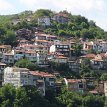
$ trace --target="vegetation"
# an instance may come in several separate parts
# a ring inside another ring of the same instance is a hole
[[[70,13],[63,11],[62,12],[62,13],[66,13],[69,18],[69,19],[68,23],[59,23],[55,21],[51,20],[51,26],[46,26],[38,25],[37,20],[40,17],[47,16],[51,18],[56,13],[50,10],[40,9],[35,12],[29,11],[25,11],[19,14],[9,15],[4,15],[0,16],[0,44],[10,45],[13,47],[17,45],[17,36],[15,32],[20,29],[25,28],[30,30],[33,32],[34,27],[42,29],[44,33],[50,34],[54,34],[64,39],[72,37],[76,39],[82,38],[83,40],[100,38],[107,39],[107,34],[104,30],[97,26],[95,22],[91,20],[90,22],[87,18],[86,18],[80,15],[73,15]],[[78,93],[70,92],[65,88],[63,88],[59,94],[56,94],[56,92],[50,89],[46,90],[46,95],[44,98],[35,87],[29,86],[24,87],[16,88],[10,85],[7,85],[0,88],[0,107],[25,107],[23,106],[30,107],[102,107],[107,106],[106,99],[104,96],[96,96],[89,94],[82,94]],[[85,60],[83,64],[81,66],[81,72],[77,74],[71,71],[68,66],[67,64],[62,64],[51,62],[49,63],[50,65],[48,70],[57,71],[59,71],[62,77],[71,78],[95,77],[104,81],[107,80],[107,73],[102,74],[102,75],[97,73],[91,69],[89,60]],[[46,70],[45,68],[43,69],[39,68],[36,64],[30,61],[24,57],[24,58],[20,60],[15,63],[15,66],[23,68],[27,68],[31,70]],[[81,49],[82,49],[81,45],[77,43],[77,44],[72,47],[75,52],[75,56],[77,57],[81,55]],[[21,22],[15,25],[11,21],[16,19],[19,19],[20,21]],[[29,21],[25,20],[29,17],[32,19]],[[32,39],[31,36],[29,40]]]
[[[72,15],[72,14],[65,11],[62,11],[62,13],[67,14],[67,15],[69,18],[70,19],[69,22],[64,24],[56,22],[56,21],[51,20],[51,26],[47,27],[47,26],[43,28],[43,30],[45,33],[54,34],[61,37],[71,37],[87,39],[105,38],[106,40],[107,36],[107,32],[104,31],[104,30],[97,26],[95,22],[91,20],[92,21],[88,21],[88,19],[80,15]],[[12,45],[14,44],[13,41],[16,42],[15,36],[15,34],[13,38],[13,34],[13,31],[14,32],[19,29],[24,28],[28,28],[26,29],[34,30],[31,28],[36,27],[43,27],[39,25],[38,26],[37,19],[38,17],[47,16],[49,16],[51,19],[55,13],[55,12],[52,11],[47,9],[40,9],[34,12],[30,11],[26,11],[19,13],[21,14],[5,15],[1,15],[0,18],[0,42],[4,44],[7,44],[7,41],[9,38],[10,45]],[[21,20],[19,21],[21,22],[16,25],[14,25],[12,24],[12,20],[16,20],[17,19]],[[31,21],[29,23],[26,19],[30,17],[31,19]],[[12,35],[7,38],[8,33]],[[2,42],[2,41],[6,41],[6,42]],[[10,32],[12,32],[12,33],[9,33]]]
[[[27,68],[31,70],[37,70],[38,68],[38,66],[27,59],[25,58],[26,59],[22,59],[16,62],[15,65],[16,66],[22,68]]]
[[[27,87],[29,86],[21,87],[16,89],[16,88],[8,84],[8,85],[3,86],[5,87],[0,88],[0,107],[26,107],[24,106],[29,107],[104,107],[104,104],[106,104],[106,102],[104,102],[104,97],[102,96],[95,96],[90,94],[86,95],[84,95],[77,93],[70,92],[65,88],[63,88],[60,94],[61,95],[56,96],[55,92],[51,90],[47,90],[46,95],[45,97],[42,96],[36,88],[37,87],[31,86]]]

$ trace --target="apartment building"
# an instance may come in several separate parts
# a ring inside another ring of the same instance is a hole
[[[3,84],[11,84],[16,87],[24,86],[29,85],[34,85],[32,76],[27,68],[22,68],[12,67],[8,67],[4,69],[4,80]]]
[[[65,83],[69,91],[80,92],[80,93],[84,93],[86,89],[86,80],[84,79],[68,79],[64,78]]]

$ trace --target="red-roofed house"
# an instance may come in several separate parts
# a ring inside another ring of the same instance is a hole
[[[70,90],[71,91],[84,93],[84,92],[86,89],[86,80],[84,79],[68,79],[64,78],[65,83],[69,91]]]

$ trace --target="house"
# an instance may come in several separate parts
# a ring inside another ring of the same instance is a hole
[[[58,39],[57,36],[52,35],[43,33],[37,32],[35,32],[35,40],[44,40],[53,41]]]
[[[54,44],[56,45],[51,45],[50,48],[50,54],[52,52],[56,52],[64,54],[67,58],[68,57],[70,56],[70,48],[69,44]]]
[[[0,45],[0,51],[1,53],[5,53],[11,51],[11,46],[9,45]]]
[[[95,44],[91,41],[92,42],[84,42],[83,45],[83,49],[88,49],[89,50],[93,49],[93,44]]]
[[[4,79],[3,84],[11,84],[16,87],[24,86],[29,85],[34,85],[32,76],[27,68],[22,68],[12,67],[8,67],[4,69]]]
[[[38,52],[48,52],[49,50],[49,46],[40,45],[30,44],[25,44],[24,45],[20,45],[20,46],[15,48],[18,50],[20,49],[21,50],[33,51]]]
[[[28,59],[33,62],[36,62],[37,60],[37,53],[34,51],[25,51],[25,55],[24,56]]]
[[[107,52],[107,41],[101,40],[96,40],[93,45],[93,50],[101,52]]]
[[[6,67],[6,64],[1,62],[0,63],[0,72],[1,74]]]
[[[64,24],[69,22],[69,18],[68,13],[67,11],[62,11],[64,12],[60,12],[54,15],[53,19],[52,17],[53,20],[59,22],[57,23],[61,23]]]
[[[23,50],[18,50],[14,49],[16,50],[12,50],[14,54],[14,61],[17,61],[21,59],[25,56],[25,51]]]
[[[36,83],[37,88],[38,88],[43,96],[45,96],[45,92],[46,88],[50,87],[54,87],[55,85],[55,76],[53,74],[45,73],[47,72],[34,71],[30,71],[30,73],[31,73],[33,77],[33,81],[37,82]]]
[[[94,59],[92,59],[90,60],[91,64],[91,66],[92,68],[97,70],[102,69],[104,69],[104,61],[101,55],[99,54],[97,54]]]
[[[24,39],[19,41],[19,46],[22,45],[26,44],[30,44],[30,41]]]
[[[38,25],[46,26],[50,26],[51,24],[51,20],[49,16],[42,16],[44,17],[39,17],[38,20]]]
[[[93,44],[95,44],[91,41],[89,42],[85,42],[81,43],[83,44],[83,49],[81,51],[82,54],[85,55],[91,52],[92,49],[93,51]]]
[[[34,76],[35,80],[36,80],[40,79],[45,81],[45,86],[48,87],[53,87],[55,84],[55,79],[56,79],[55,75],[45,72],[35,71],[30,71],[30,73]]]
[[[107,81],[104,81],[104,94],[106,98],[107,96]]]
[[[35,43],[33,44],[37,45],[50,46],[51,44],[51,42],[47,40],[35,40]]]
[[[94,54],[87,54],[79,57],[81,58],[80,59],[84,60],[85,59],[90,59],[90,60],[95,58],[96,55]]]
[[[5,63],[1,63],[0,61],[0,86],[2,86],[3,76],[3,70],[6,68],[6,64]]]
[[[46,87],[53,87],[55,82],[55,76],[51,74],[43,72],[35,71],[29,71],[29,69],[25,68],[12,67],[8,67],[4,69],[4,81],[2,82],[4,86],[6,84],[11,84],[16,87],[26,86],[30,85],[31,87],[32,85],[37,87],[37,88],[44,97],[45,95],[45,91]]]
[[[1,61],[2,62],[8,65],[12,66],[14,63],[14,54],[12,53],[3,53],[3,57]]]
[[[71,70],[71,71],[75,72],[79,72],[80,70],[80,65],[79,61],[68,61],[68,65]]]
[[[57,55],[59,56],[56,55],[53,59],[49,60],[57,63],[67,63],[68,61],[68,57]]]
[[[86,89],[86,80],[84,79],[68,79],[64,78],[64,81],[69,91],[80,92],[80,93],[84,93]]]

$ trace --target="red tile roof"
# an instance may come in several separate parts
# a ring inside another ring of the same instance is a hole
[[[88,54],[80,57],[84,58],[95,58],[96,55],[94,54]]]
[[[31,74],[36,76],[47,77],[56,77],[52,74],[46,73],[46,72],[34,71],[30,71]]]
[[[67,79],[68,83],[76,83],[81,82],[85,82],[85,79]]]

